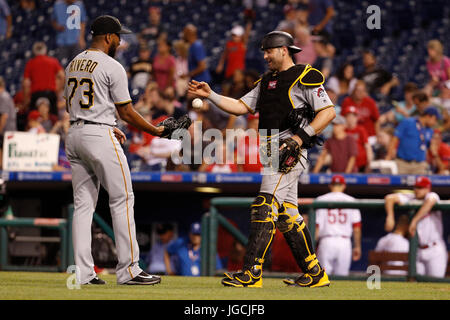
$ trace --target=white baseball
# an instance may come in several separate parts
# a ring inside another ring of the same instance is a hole
[[[195,98],[192,102],[192,104],[193,108],[198,109],[202,108],[203,106],[203,101],[199,98]]]

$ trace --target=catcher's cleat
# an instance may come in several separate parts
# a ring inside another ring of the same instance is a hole
[[[284,279],[283,282],[289,286],[308,287],[320,287],[329,286],[330,282],[326,273],[325,270],[318,265],[318,268],[314,268],[310,273],[303,273],[298,277],[294,280],[295,279]],[[314,269],[318,269],[318,273],[314,273]]]
[[[223,278],[221,282],[224,286],[235,287],[255,287],[259,288],[262,287],[262,271],[261,266],[252,267],[253,271],[247,270],[231,274],[232,273],[225,273],[225,278]]]

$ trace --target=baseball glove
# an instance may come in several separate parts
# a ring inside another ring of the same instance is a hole
[[[300,159],[301,155],[301,148],[295,140],[291,138],[288,138],[281,141],[280,140],[279,159],[279,171],[283,173],[287,173],[293,169],[296,165]]]
[[[171,117],[168,118],[164,120],[157,124],[157,127],[162,126],[164,126],[164,130],[160,137],[162,138],[166,138],[171,139],[173,133],[178,130],[183,129],[188,129],[192,122],[188,115],[184,115],[177,120],[175,118]]]

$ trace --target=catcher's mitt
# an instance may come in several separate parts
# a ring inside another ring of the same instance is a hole
[[[301,148],[295,140],[291,138],[288,138],[281,141],[280,140],[279,159],[279,171],[283,173],[287,173],[294,168],[300,159],[301,155]]]
[[[188,115],[184,115],[177,120],[175,118],[171,117],[164,120],[157,124],[157,127],[162,126],[164,126],[164,130],[160,137],[162,138],[166,138],[171,139],[172,135],[176,130],[183,129],[188,129],[192,122]]]
[[[308,149],[312,148],[316,145],[323,145],[323,139],[316,135],[310,136],[304,129],[314,118],[315,114],[311,107],[307,107],[300,109],[293,109],[288,116],[287,120],[292,132],[300,137],[303,142],[301,148]]]

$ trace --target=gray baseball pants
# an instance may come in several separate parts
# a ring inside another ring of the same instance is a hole
[[[74,212],[72,228],[75,264],[79,268],[80,274],[79,280],[82,285],[96,277],[93,258],[91,252],[91,229],[93,214],[96,208],[100,185],[104,187],[109,196],[109,205],[111,214],[118,260],[116,268],[117,283],[122,284],[137,276],[142,270],[139,266],[139,249],[136,237],[136,230],[134,218],[134,196],[129,168],[126,157],[118,141],[114,135],[112,126],[106,125],[75,123],[70,127],[66,142],[66,153],[72,169],[72,182],[74,198]]]

